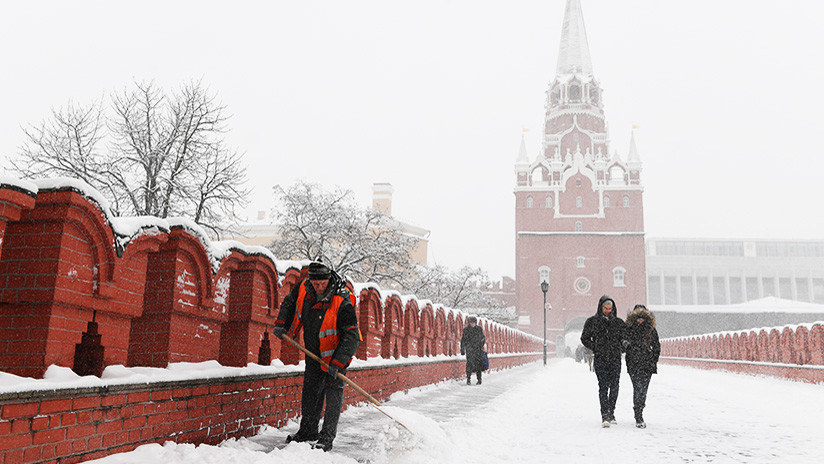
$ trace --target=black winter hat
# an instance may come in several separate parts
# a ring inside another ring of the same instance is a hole
[[[331,271],[325,264],[318,262],[312,262],[309,264],[308,275],[309,280],[325,280],[331,278]]]

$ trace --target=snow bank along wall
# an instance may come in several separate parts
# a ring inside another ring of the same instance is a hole
[[[224,366],[268,365],[273,358],[295,365],[303,358],[299,351],[269,338],[281,299],[306,275],[305,263],[278,262],[265,248],[210,241],[199,227],[187,219],[119,218],[112,216],[100,194],[84,183],[66,178],[29,182],[0,177],[0,371],[26,377],[41,378],[49,365],[67,366],[82,375],[100,375],[107,365],[166,367],[168,363],[216,360]],[[76,462],[130,449],[142,444],[167,440],[215,443],[227,438],[252,435],[263,424],[279,426],[299,414],[301,372],[50,390],[35,390],[0,394],[0,462]],[[464,361],[456,356],[466,314],[427,301],[382,290],[376,285],[363,284],[354,286],[363,340],[356,358],[409,358],[377,367],[351,369],[351,379],[382,400],[395,392],[464,375]],[[493,370],[539,360],[542,340],[481,318]],[[347,405],[361,401],[351,389],[347,390]],[[433,363],[431,357],[447,354]]]
[[[824,321],[808,324],[725,332],[665,339],[661,341],[663,362],[709,369],[718,369],[753,374],[762,374],[816,383],[824,382]]]

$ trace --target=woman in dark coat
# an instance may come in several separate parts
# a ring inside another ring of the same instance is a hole
[[[657,364],[660,354],[660,343],[656,328],[654,315],[643,305],[635,305],[633,310],[627,317],[627,326],[623,342],[626,352],[625,359],[628,373],[631,379],[634,391],[633,398],[636,424],[637,428],[646,428],[642,415],[645,404],[648,388],[652,374],[657,373]]]
[[[466,368],[467,380],[467,384],[471,384],[471,375],[474,371],[477,375],[477,383],[482,384],[483,356],[483,348],[485,344],[485,336],[481,327],[477,325],[477,318],[474,316],[469,316],[467,320],[468,325],[463,330],[460,346],[461,354],[467,356]]]

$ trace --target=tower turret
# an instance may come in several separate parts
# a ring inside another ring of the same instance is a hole
[[[516,286],[517,305],[522,328],[538,335],[543,332],[539,284],[543,280],[550,284],[547,299],[553,310],[547,314],[547,339],[556,341],[556,350],[563,348],[563,332],[570,321],[588,318],[599,295],[606,293],[627,304],[644,301],[646,290],[642,188],[640,181],[641,162],[633,135],[626,161],[610,148],[601,87],[594,74],[580,0],[567,0],[555,74],[547,90],[541,153],[532,161],[526,156],[524,143],[516,161],[517,184],[514,190],[516,205]]]

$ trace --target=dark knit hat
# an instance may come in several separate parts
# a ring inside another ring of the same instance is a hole
[[[309,264],[308,275],[309,280],[323,280],[331,278],[331,271],[325,264],[318,262],[312,262]]]
[[[477,318],[474,316],[470,316],[467,318],[467,322],[469,323],[473,323],[471,322],[477,323]]]

